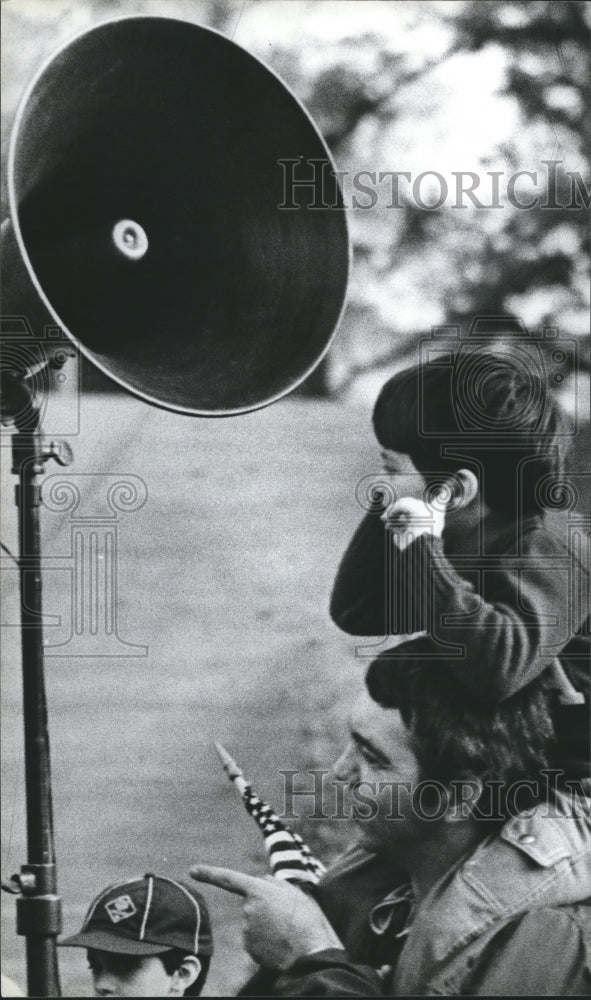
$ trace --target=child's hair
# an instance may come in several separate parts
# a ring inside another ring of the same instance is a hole
[[[540,508],[540,485],[546,476],[558,476],[563,470],[563,439],[567,429],[567,418],[536,371],[507,355],[477,348],[463,362],[460,357],[454,362],[437,358],[398,372],[383,386],[374,408],[373,421],[376,436],[382,447],[407,454],[421,474],[450,472],[472,464],[483,469],[482,496],[492,510],[514,510],[518,483],[521,510],[528,513]],[[442,452],[445,445],[460,456],[447,457]],[[508,441],[517,448],[506,448]]]
[[[197,978],[184,992],[184,996],[193,997],[200,996],[207,977],[211,960],[211,956],[203,956],[199,958],[201,969]],[[162,953],[157,956],[161,961],[168,975],[172,975],[181,965],[187,954],[184,950],[175,948]]]

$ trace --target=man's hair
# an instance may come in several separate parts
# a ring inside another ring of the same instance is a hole
[[[543,770],[551,767],[551,755],[556,742],[552,714],[555,696],[544,676],[540,677],[499,705],[482,704],[473,699],[455,679],[444,660],[420,660],[410,658],[418,652],[419,638],[383,653],[368,667],[366,684],[371,697],[385,708],[398,708],[410,733],[423,780],[438,782],[446,788],[453,787],[452,782],[475,782],[483,785],[483,798],[478,802],[481,813],[500,820],[507,817],[507,792],[521,782],[535,782],[539,788],[543,783]],[[523,786],[512,807],[527,808],[539,797]]]
[[[514,509],[518,474],[521,478],[521,506],[525,513],[540,509],[535,489],[544,477],[559,475],[563,470],[563,439],[567,429],[567,417],[546,387],[545,381],[530,367],[506,354],[478,349],[469,354],[464,362],[459,359],[453,364],[436,359],[406,369],[396,374],[382,387],[374,408],[373,421],[376,437],[383,447],[409,455],[418,471],[424,474],[452,473],[472,463],[483,468],[482,494],[492,510]],[[519,448],[513,451],[502,446],[482,448],[483,443],[495,444],[505,434]],[[447,457],[441,454],[446,444],[461,457]]]
[[[162,953],[157,956],[161,961],[168,975],[172,975],[181,965],[188,953],[181,949],[174,948]],[[199,956],[199,961],[201,965],[201,969],[197,978],[184,992],[184,996],[193,997],[200,996],[208,974],[211,958],[210,956]]]

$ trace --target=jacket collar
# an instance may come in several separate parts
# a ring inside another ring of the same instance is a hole
[[[479,935],[488,927],[542,906],[574,903],[591,896],[591,820],[584,810],[569,810],[566,798],[559,792],[554,806],[541,805],[508,821],[499,832],[484,839],[469,856],[464,858],[436,884],[417,908],[402,958],[410,951],[415,952],[415,962],[437,962]],[[389,922],[386,913],[401,902],[400,892],[393,892],[374,907],[370,915],[371,926],[386,928]]]

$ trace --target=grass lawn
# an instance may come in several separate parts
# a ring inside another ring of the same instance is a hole
[[[338,560],[361,513],[354,494],[358,479],[380,467],[365,407],[290,399],[255,414],[223,420],[191,419],[155,409],[131,398],[87,396],[82,399],[80,433],[72,440],[76,462],[67,470],[50,464],[46,472],[79,485],[83,502],[76,512],[43,510],[44,606],[48,615],[46,676],[48,692],[59,887],[63,899],[65,932],[76,929],[92,896],[109,882],[153,870],[180,875],[196,860],[232,865],[255,874],[267,871],[261,838],[220,768],[211,744],[217,738],[226,744],[264,797],[282,806],[282,769],[328,768],[341,743],[342,721],[362,677],[362,661],[355,660],[354,640],[339,633],[328,618],[327,603]],[[142,509],[117,513],[117,629],[120,640],[148,647],[145,656],[105,655],[100,637],[86,636],[87,648],[102,655],[82,658],[68,640],[72,626],[71,519],[85,515],[99,539],[105,528],[107,485],[131,475],[143,478],[148,496]],[[25,861],[19,634],[15,627],[5,629],[3,680],[3,875],[9,875]],[[240,901],[215,889],[205,889],[213,914],[216,949],[206,993],[229,995],[243,982],[249,964],[241,946]],[[13,900],[3,896],[3,971],[25,984],[23,939],[16,938]],[[67,949],[60,955],[63,995],[92,995],[84,952]],[[298,827],[327,861],[345,838],[343,825],[303,820]],[[15,551],[15,516],[8,463],[4,461],[4,541]],[[5,613],[9,624],[19,623],[15,572],[6,572]],[[310,786],[312,777],[301,776],[299,787]],[[311,800],[305,799],[301,811],[311,812]]]

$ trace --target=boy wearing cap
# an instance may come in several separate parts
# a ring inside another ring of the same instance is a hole
[[[148,873],[143,877],[111,885],[101,892],[91,904],[80,932],[60,942],[62,946],[86,948],[96,996],[136,997],[199,996],[206,980],[213,948],[209,914],[203,898],[191,882]]]

